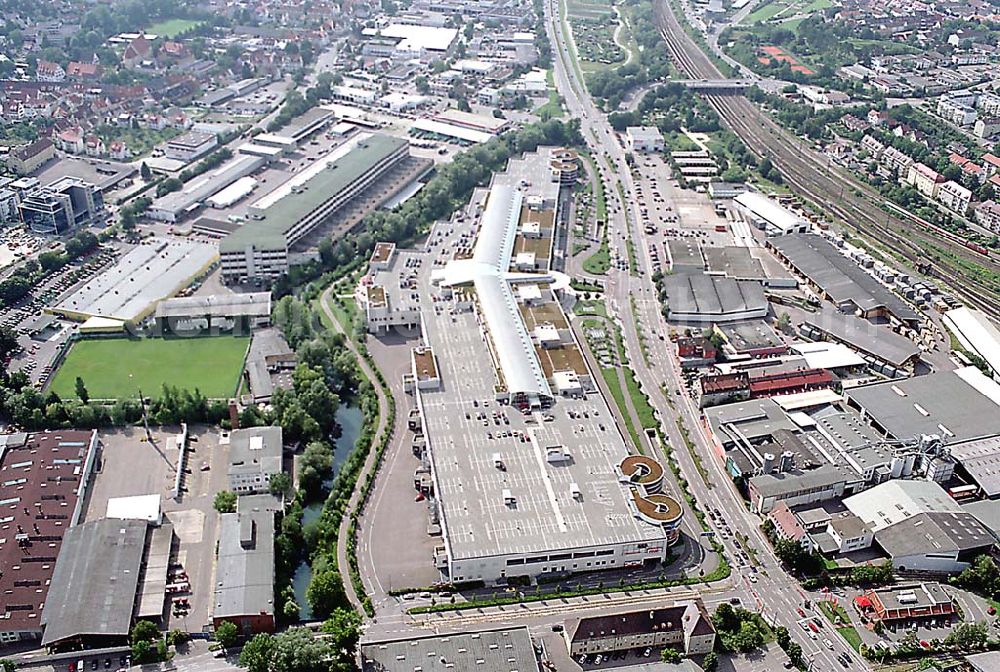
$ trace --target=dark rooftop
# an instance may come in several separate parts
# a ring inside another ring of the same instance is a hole
[[[0,631],[40,631],[42,612],[56,565],[64,544],[64,537],[75,521],[80,485],[86,473],[86,457],[97,432],[69,431],[5,435],[0,445],[0,527],[2,533],[0,548],[0,590],[3,594],[4,615]],[[60,602],[65,595],[57,591]]]

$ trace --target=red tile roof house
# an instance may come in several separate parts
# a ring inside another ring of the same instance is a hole
[[[69,63],[66,71],[67,77],[77,80],[95,80],[100,78],[103,73],[103,69],[101,65],[97,63],[74,62]]]

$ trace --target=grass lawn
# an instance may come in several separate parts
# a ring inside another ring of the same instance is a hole
[[[854,627],[838,627],[837,631],[857,653],[858,650],[859,652],[862,641],[860,635]]]
[[[552,119],[561,119],[564,115],[564,111],[562,106],[561,99],[557,91],[554,88],[549,90],[547,102],[535,109],[534,113],[543,120]]]
[[[603,317],[607,317],[607,312],[604,302],[599,300],[578,300],[572,310],[578,315],[597,315]]]
[[[355,299],[352,297],[341,298],[339,302],[333,297],[328,305],[343,329],[348,334],[352,333],[354,321],[358,311]]]
[[[752,25],[760,22],[769,20],[787,8],[790,4],[785,0],[772,0],[760,6],[746,17],[743,22],[746,25]]]
[[[835,605],[827,601],[820,601],[816,604],[832,625],[834,625],[836,631],[843,637],[854,650],[858,651],[862,642],[860,635],[857,631],[851,624],[851,620],[849,615],[842,605]]]
[[[160,338],[83,340],[73,345],[63,364],[59,367],[50,389],[65,398],[76,398],[75,381],[78,376],[82,378],[91,399],[114,399],[136,395],[139,386],[147,396],[158,396],[164,384],[187,389],[199,389],[203,395],[213,398],[225,398],[233,395],[239,382],[244,357],[249,344],[249,337]]]
[[[582,265],[584,271],[592,275],[605,275],[610,268],[611,261],[607,241],[603,240],[597,252],[596,252],[585,260]]]
[[[173,39],[179,35],[183,34],[200,26],[204,22],[200,21],[185,19],[170,19],[152,25],[146,28],[145,32],[169,39]]]

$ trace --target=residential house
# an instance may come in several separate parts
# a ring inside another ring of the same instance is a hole
[[[83,130],[78,126],[76,126],[56,133],[53,137],[55,142],[59,149],[65,152],[73,154],[83,154],[85,150]]]
[[[974,216],[976,222],[996,233],[1000,233],[1000,204],[993,200],[989,200],[981,203],[975,207]]]
[[[157,56],[157,60],[160,65],[166,67],[174,66],[177,67],[183,67],[193,62],[194,58],[190,50],[181,42],[167,40],[160,47]]]
[[[70,62],[66,70],[66,76],[70,79],[80,81],[100,79],[103,74],[103,67],[98,63],[88,63],[75,61]]]
[[[118,140],[114,140],[109,147],[108,155],[112,160],[124,161],[128,160],[130,153],[125,142]]]
[[[905,178],[905,182],[913,187],[924,196],[931,199],[936,199],[941,185],[946,181],[942,175],[928,166],[922,163],[916,163],[911,165]]]
[[[52,82],[61,82],[65,80],[66,76],[66,72],[60,64],[44,60],[37,61],[36,77],[39,81]]]
[[[981,117],[976,120],[974,127],[974,133],[977,137],[985,139],[991,139],[1000,134],[1000,117],[996,116],[990,116],[988,117]]]
[[[135,68],[140,66],[142,62],[150,58],[152,51],[152,42],[143,35],[145,34],[141,33],[129,42],[122,55],[122,63],[129,68]]]
[[[106,153],[106,147],[102,139],[96,135],[90,134],[84,139],[84,151],[87,156],[94,157],[103,157]]]
[[[972,192],[967,188],[953,181],[948,181],[940,185],[938,192],[938,200],[948,209],[962,216],[966,215],[971,204],[972,196]]]
[[[7,167],[18,175],[28,175],[55,156],[55,148],[52,141],[48,138],[42,138],[32,143],[15,148],[10,151],[7,158]]]

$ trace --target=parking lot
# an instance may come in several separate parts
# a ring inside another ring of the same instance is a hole
[[[400,381],[402,373],[410,371],[410,350],[418,342],[395,335],[369,340],[369,349],[390,384],[397,401],[397,428],[393,435],[394,440],[385,457],[385,467],[380,471],[375,493],[364,512],[364,517],[368,519],[360,545],[360,556],[367,559],[374,558],[377,575],[370,575],[385,591],[428,586],[440,580],[440,574],[433,564],[433,549],[442,539],[426,534],[429,518],[426,501],[416,502],[412,475],[421,462],[410,450],[413,433],[406,429],[406,409],[413,405],[413,398],[403,393]]]
[[[179,501],[169,498],[176,472],[177,452],[168,448],[168,437],[179,432],[179,428],[157,428],[153,430],[154,444],[146,442],[143,428],[131,428],[101,433],[101,450],[97,476],[86,504],[84,520],[100,519],[105,515],[108,498],[159,493],[165,520],[174,526],[176,555],[172,558],[176,573],[185,572],[191,591],[176,597],[189,600],[190,609],[184,613],[169,612],[166,626],[191,631],[199,631],[208,623],[214,592],[215,547],[218,534],[218,515],[213,508],[214,493],[226,488],[226,478],[228,447],[220,444],[218,432],[209,428],[191,427],[188,449],[188,466],[182,481],[182,493]]]
[[[44,384],[52,373],[52,364],[57,354],[75,329],[75,323],[63,320],[54,320],[44,317],[44,308],[55,303],[59,297],[71,291],[107,268],[127,248],[114,243],[103,245],[99,251],[67,265],[47,276],[33,287],[31,294],[13,307],[3,310],[0,314],[0,326],[14,330],[17,334],[21,351],[13,354],[8,371],[23,371],[33,383]],[[40,321],[51,322],[47,327],[39,329]]]

